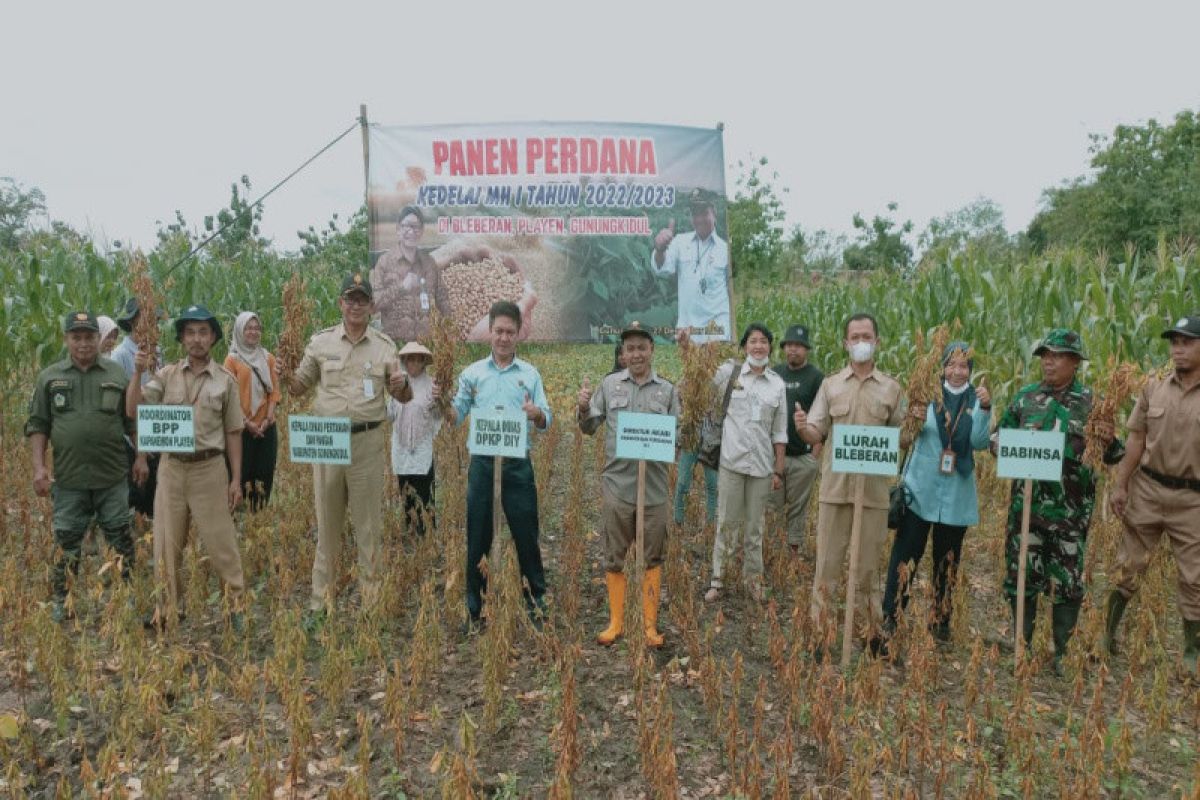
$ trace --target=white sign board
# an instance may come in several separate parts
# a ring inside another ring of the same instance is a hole
[[[653,414],[630,412],[620,412],[617,417],[616,446],[615,454],[617,458],[658,461],[671,463],[675,461],[676,417],[666,414]]]
[[[144,404],[137,407],[137,448],[139,452],[195,453],[194,422],[193,406],[181,405],[152,405]]]
[[[1061,482],[1065,442],[1065,431],[1035,431],[1015,429],[1000,429],[997,456],[997,477],[1011,479],[1028,479]]]
[[[831,440],[825,445],[831,449],[831,468],[833,472],[888,476],[894,476],[898,473],[900,431],[898,427],[848,425],[834,424]]]
[[[468,446],[469,452],[473,455],[525,458],[527,454],[528,423],[525,414],[519,410],[503,408],[490,410],[476,407],[471,412]]]
[[[341,465],[351,464],[351,419],[344,417],[321,417],[293,415],[288,417],[289,439],[289,459],[295,463],[307,463]]]

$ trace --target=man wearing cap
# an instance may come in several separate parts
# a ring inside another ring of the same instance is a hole
[[[376,293],[375,301],[380,313],[382,330],[396,342],[428,338],[430,330],[430,312],[435,306],[442,315],[450,314],[448,290],[441,279],[441,271],[430,255],[419,248],[424,228],[424,221],[421,209],[415,206],[407,206],[400,210],[397,226],[397,244],[379,257],[371,272],[371,281]]]
[[[468,366],[459,376],[457,391],[446,413],[459,425],[474,408],[519,410],[526,416],[527,432],[548,430],[552,417],[542,379],[536,367],[515,355],[522,322],[521,310],[516,303],[500,301],[493,304],[488,313],[491,355]],[[524,596],[530,616],[539,621],[544,611],[545,578],[538,539],[540,532],[536,488],[531,462],[526,458],[504,458],[501,479],[501,504],[513,538],[524,587]],[[468,469],[467,520],[466,604],[469,613],[468,632],[479,630],[487,581],[479,567],[480,561],[491,551],[493,535],[493,494],[494,460],[491,456],[472,455]]]
[[[697,188],[689,197],[693,231],[676,235],[674,219],[654,237],[651,266],[655,274],[662,276],[677,275],[678,327],[688,333],[692,342],[703,343],[711,340],[728,341],[732,338],[729,286],[729,251],[727,243],[717,235],[715,229],[716,218],[711,195]]]
[[[135,364],[135,375],[128,385],[126,400],[129,415],[135,418],[140,404],[192,406],[195,448],[193,453],[165,453],[161,459],[155,496],[153,532],[155,565],[166,591],[165,601],[147,624],[163,623],[182,611],[179,571],[189,534],[189,524],[193,522],[211,566],[224,583],[230,606],[230,622],[236,630],[242,626],[241,597],[245,587],[232,510],[241,502],[241,434],[244,423],[236,379],[210,356],[213,345],[222,338],[221,326],[213,314],[200,304],[188,306],[175,320],[176,339],[182,344],[185,357],[160,369],[142,386],[142,374],[155,368],[156,356],[140,349]],[[143,482],[148,472],[145,453],[139,453],[134,469],[134,481]]]
[[[1061,482],[1034,480],[1025,587],[1026,599],[1022,633],[1027,643],[1031,642],[1035,626],[1038,595],[1049,592],[1053,581],[1054,601],[1052,612],[1055,672],[1061,672],[1061,663],[1076,624],[1085,591],[1083,576],[1086,536],[1095,501],[1096,475],[1082,460],[1085,448],[1084,428],[1094,403],[1094,394],[1080,383],[1076,375],[1082,361],[1086,359],[1079,333],[1062,328],[1050,330],[1032,353],[1041,360],[1042,380],[1020,389],[999,420],[997,428],[1066,432]],[[1004,588],[1015,618],[1023,491],[1019,481],[1013,483],[1007,526],[1006,555],[1007,575]],[[1124,448],[1109,429],[1104,462],[1112,465],[1120,459]]]
[[[1200,312],[1181,318],[1161,336],[1170,340],[1170,352],[1174,369],[1166,378],[1151,378],[1142,389],[1129,422],[1128,450],[1116,470],[1110,502],[1113,513],[1124,520],[1125,533],[1119,545],[1116,586],[1107,599],[1106,644],[1109,652],[1116,653],[1116,633],[1126,607],[1164,533],[1168,537],[1178,568],[1179,606],[1183,622],[1183,662],[1185,674],[1196,681],[1200,648],[1200,526],[1196,525],[1200,512]]]
[[[54,618],[60,622],[67,614],[67,573],[77,574],[84,534],[93,517],[121,561],[122,576],[128,578],[134,559],[134,547],[129,528],[129,518],[125,437],[133,428],[125,413],[125,390],[128,380],[118,364],[99,357],[99,327],[95,317],[88,311],[75,311],[66,317],[64,328],[68,357],[42,370],[36,381],[24,434],[30,439],[34,489],[39,497],[52,496],[54,536],[62,553],[53,570]],[[48,443],[54,450],[54,476],[45,461]]]
[[[132,379],[136,371],[136,360],[138,348],[131,334],[139,314],[139,305],[136,297],[131,297],[126,302],[116,321],[117,327],[125,333],[124,337],[110,354],[110,358],[120,364],[128,378]],[[141,485],[134,481],[128,481],[129,487],[128,505],[147,518],[152,518],[160,457],[157,452],[147,456],[147,477]],[[161,347],[156,351],[156,364],[141,374],[143,386],[149,380],[161,365]],[[131,478],[136,455],[131,437],[127,442],[127,456]]]
[[[616,458],[618,419],[622,412],[668,415],[679,418],[680,400],[673,384],[657,375],[653,368],[654,342],[651,334],[637,322],[632,322],[621,332],[622,352],[626,367],[605,377],[594,394],[586,380],[577,397],[577,421],[583,433],[592,435],[607,421],[605,444],[606,454],[602,488],[602,516],[605,534],[605,568],[610,616],[609,627],[597,636],[597,643],[609,646],[622,634],[627,581],[623,569],[626,553],[635,540],[638,460]],[[654,647],[662,646],[663,638],[656,629],[668,515],[668,462],[647,461],[645,468],[643,543],[646,572],[643,581],[643,615],[646,643]]]
[[[788,543],[793,553],[798,553],[803,541],[807,508],[817,473],[821,445],[812,446],[803,440],[797,432],[792,412],[797,408],[809,411],[824,378],[823,372],[807,360],[811,347],[807,328],[796,323],[788,328],[781,343],[784,359],[774,367],[774,371],[783,379],[786,393],[788,440],[785,450],[785,462],[783,486],[771,495],[771,506],[777,513],[781,511],[786,515],[787,535]]]
[[[432,519],[434,508],[434,438],[442,425],[441,391],[425,368],[433,361],[433,354],[419,342],[409,342],[399,351],[399,358],[407,375],[412,391],[412,398],[405,403],[389,397],[387,404],[387,416],[392,423],[391,458],[393,471],[396,475],[409,530],[424,536],[427,515]]]
[[[361,272],[345,277],[339,299],[342,323],[314,334],[294,375],[282,376],[296,397],[316,386],[313,415],[351,419],[351,465],[313,464],[318,530],[318,542],[313,564],[311,598],[305,620],[307,629],[315,629],[334,605],[337,581],[333,571],[337,563],[348,508],[354,527],[358,550],[358,576],[363,610],[369,610],[378,601],[380,585],[382,510],[385,485],[386,433],[381,427],[387,415],[387,395],[403,403],[412,399],[412,389],[396,358],[396,347],[391,338],[367,324],[375,310],[372,287]]]

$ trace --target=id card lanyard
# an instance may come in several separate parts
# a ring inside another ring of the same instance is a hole
[[[957,454],[949,447],[945,447],[942,451],[939,460],[939,473],[943,475],[950,475],[954,474],[956,466]],[[947,411],[947,425],[949,432],[948,438],[952,443],[954,435],[961,420],[966,407],[964,402],[960,407],[952,426],[950,425]]]

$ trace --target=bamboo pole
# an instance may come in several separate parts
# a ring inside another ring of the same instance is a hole
[[[847,572],[848,580],[846,595],[846,605],[842,647],[841,668],[848,668],[854,639],[854,617],[857,591],[856,587],[858,578],[857,567],[861,545],[861,534],[865,485],[865,475],[855,474],[855,485],[849,561]]]

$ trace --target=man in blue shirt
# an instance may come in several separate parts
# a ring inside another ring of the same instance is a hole
[[[459,376],[457,392],[452,402],[455,423],[459,425],[474,408],[520,408],[532,429],[547,430],[551,421],[551,413],[540,374],[533,365],[515,357],[515,347],[521,324],[521,311],[514,303],[502,301],[494,304],[489,311],[490,356],[468,366]],[[524,458],[504,458],[501,481],[501,503],[514,540],[527,606],[536,619],[542,615],[546,585],[539,544],[539,527],[536,489],[532,467],[527,454]],[[493,495],[494,459],[489,456],[472,456],[468,469],[466,597],[471,629],[477,629],[482,612],[486,580],[479,568],[479,561],[490,552],[493,538]]]

